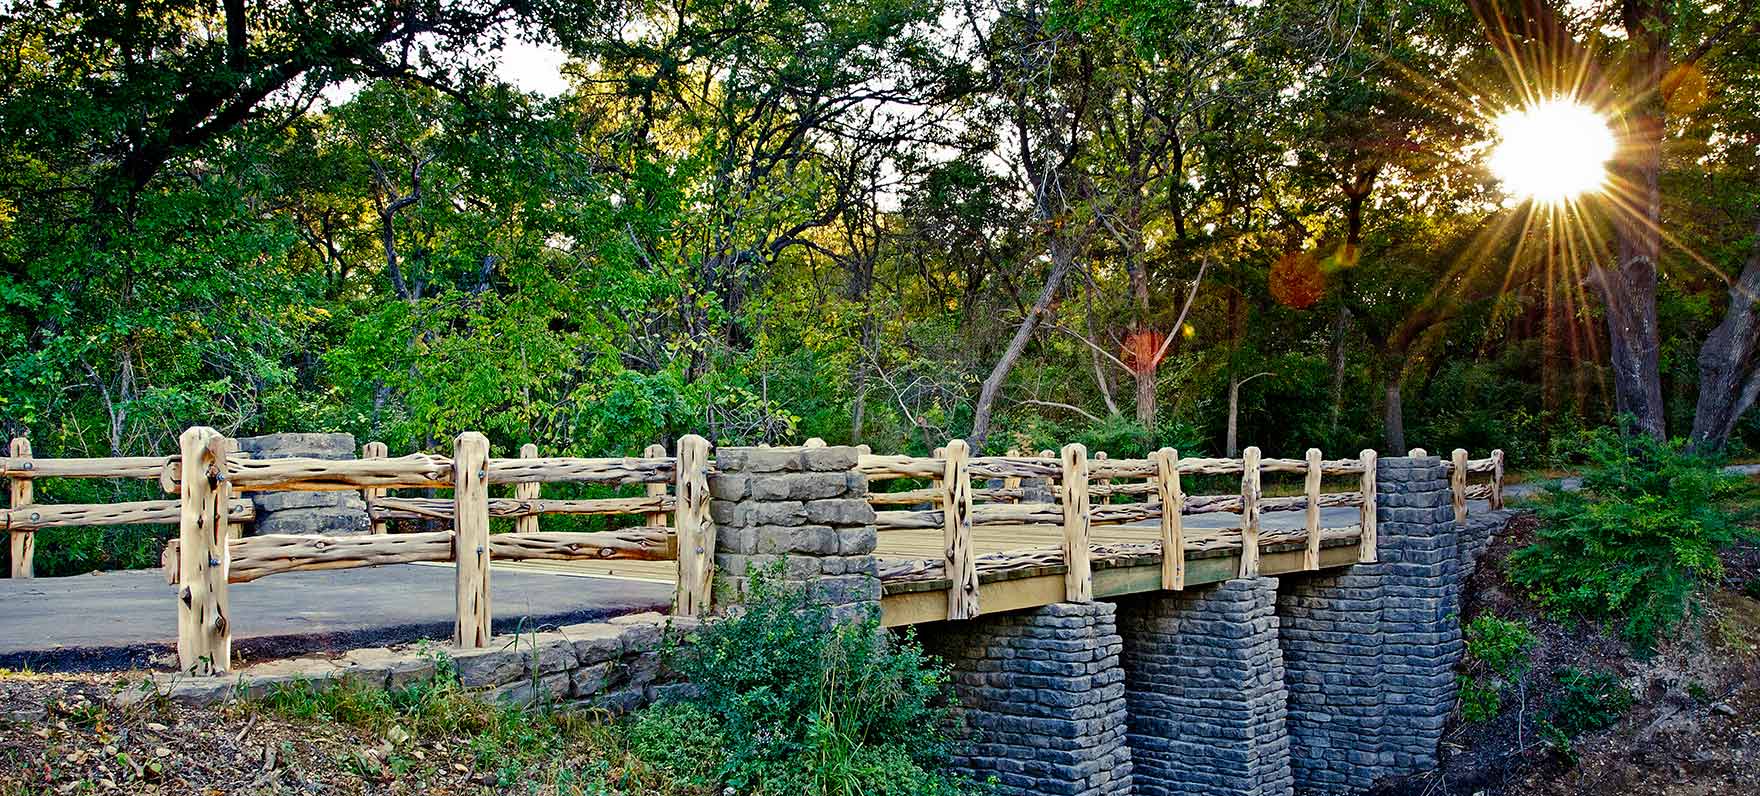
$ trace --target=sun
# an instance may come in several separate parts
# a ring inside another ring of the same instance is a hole
[[[1494,120],[1498,140],[1489,160],[1490,169],[1514,196],[1548,204],[1564,203],[1605,186],[1608,178],[1607,163],[1615,154],[1616,140],[1605,118],[1593,109],[1568,97],[1556,97],[1505,112]]]

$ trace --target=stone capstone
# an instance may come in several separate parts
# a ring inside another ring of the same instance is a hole
[[[357,491],[288,491],[250,493],[256,518],[249,529],[250,535],[280,534],[339,535],[368,533],[372,527],[367,507]],[[312,458],[335,460],[353,459],[357,457],[354,436],[343,433],[280,433],[261,436],[237,438],[240,451],[255,459]]]

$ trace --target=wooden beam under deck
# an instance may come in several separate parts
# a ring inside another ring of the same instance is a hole
[[[996,579],[981,579],[980,615],[1032,608],[1065,601],[1064,567],[1059,563],[1013,572],[998,573]],[[1100,599],[1162,590],[1161,556],[1158,551],[1141,554],[1094,558],[1093,597]],[[892,627],[947,620],[946,579],[888,583],[882,600],[882,625]],[[1240,554],[1237,549],[1187,554],[1186,587],[1226,581],[1239,576]],[[1303,568],[1306,543],[1282,543],[1262,545],[1259,572],[1265,576],[1315,571]],[[1320,551],[1319,562],[1321,570],[1357,564],[1359,555],[1355,539],[1329,538]]]

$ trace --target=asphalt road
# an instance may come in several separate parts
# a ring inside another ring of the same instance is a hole
[[[444,566],[397,565],[360,569],[310,572],[236,585],[229,589],[235,656],[251,660],[451,636],[454,619],[454,570]],[[70,671],[145,667],[161,662],[176,649],[176,616],[173,592],[157,569],[22,580],[0,579],[0,668]],[[493,573],[493,616],[497,633],[565,624],[642,611],[668,610],[673,587],[663,583],[498,570]]]

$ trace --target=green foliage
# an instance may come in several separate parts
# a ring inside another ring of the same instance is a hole
[[[1536,638],[1528,628],[1520,622],[1502,619],[1490,614],[1482,614],[1467,624],[1464,630],[1466,641],[1465,672],[1457,676],[1460,693],[1461,714],[1464,720],[1475,723],[1490,721],[1501,712],[1503,691],[1520,678],[1529,666],[1529,653],[1536,644]]]
[[[1556,674],[1559,689],[1548,701],[1546,721],[1566,737],[1573,738],[1583,733],[1599,730],[1613,725],[1633,704],[1633,696],[1613,673],[1599,670],[1565,667]]]
[[[1470,659],[1503,678],[1513,679],[1526,670],[1529,662],[1528,655],[1538,641],[1532,633],[1522,622],[1503,619],[1491,614],[1481,614],[1465,626],[1466,652]]]
[[[1687,452],[1680,443],[1661,443],[1642,435],[1628,436],[1600,430],[1582,435],[1580,453],[1584,463],[1582,492],[1552,492],[1540,508],[1542,525],[1536,542],[1515,552],[1510,559],[1510,579],[1526,588],[1547,609],[1611,622],[1625,640],[1640,648],[1650,648],[1682,619],[1696,590],[1722,576],[1719,553],[1744,533],[1731,502],[1745,491],[1745,479],[1723,473],[1715,460]]]
[[[722,773],[728,766],[729,743],[720,720],[716,715],[693,703],[662,703],[638,712],[624,725],[632,755],[671,773],[681,781],[694,786],[708,787],[718,785]]]
[[[1501,712],[1501,694],[1497,685],[1464,675],[1457,677],[1462,718],[1469,723],[1484,723],[1493,719]]]
[[[692,701],[710,716],[728,742],[720,777],[736,789],[778,794],[954,794],[968,791],[971,786],[943,772],[951,746],[946,734],[950,722],[947,674],[909,634],[894,638],[881,630],[875,617],[859,622],[833,622],[826,607],[812,604],[804,592],[780,587],[771,572],[754,577],[741,614],[704,625],[690,644],[671,649],[672,665],[701,691]]]

